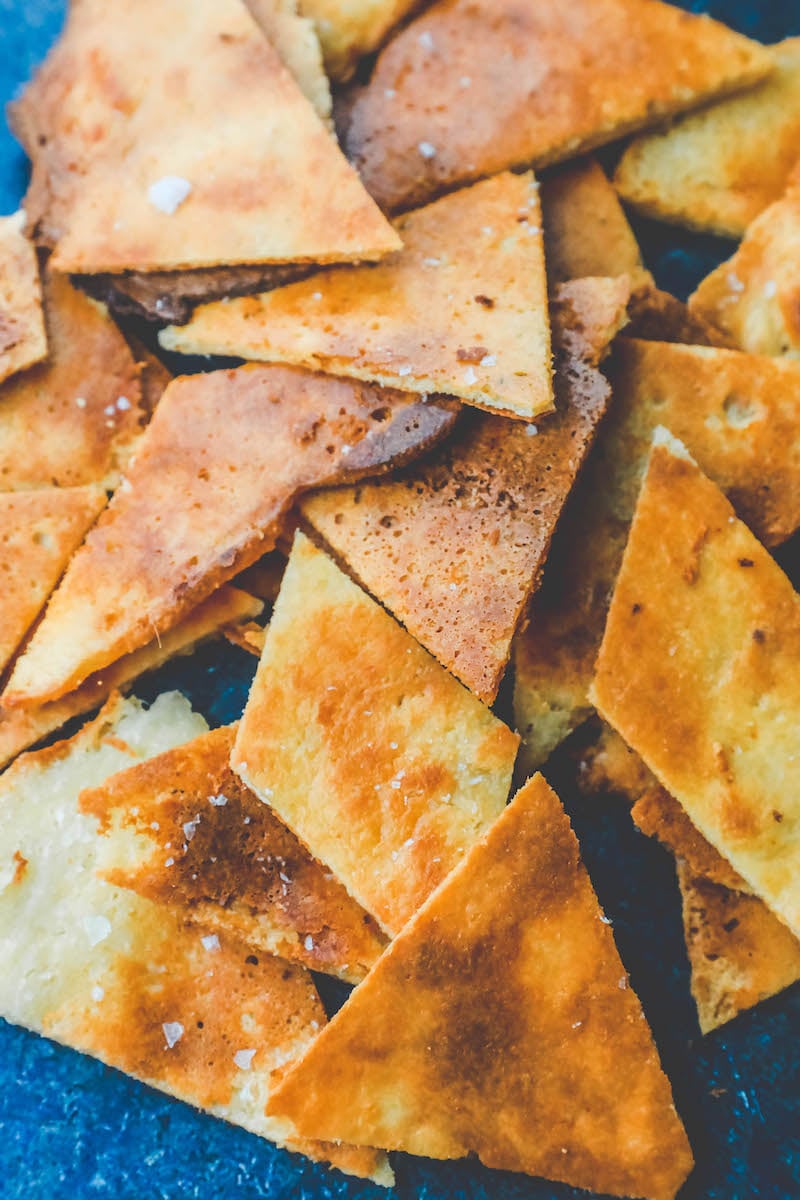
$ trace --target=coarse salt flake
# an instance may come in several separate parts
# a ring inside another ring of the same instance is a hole
[[[407,376],[411,374],[411,366],[403,366],[398,369],[398,375],[402,377]]]
[[[201,944],[206,951],[212,953],[220,950],[220,943],[218,935],[214,934],[209,935],[204,935],[201,939]]]
[[[251,1049],[241,1049],[236,1051],[234,1055],[234,1063],[239,1069],[247,1071],[251,1069],[253,1059],[257,1050],[253,1048]]]
[[[162,1024],[162,1028],[168,1049],[172,1049],[183,1036],[184,1032],[184,1026],[179,1022],[176,1021],[172,1022],[166,1022]]]
[[[194,836],[201,819],[198,813],[193,820],[188,821],[183,824],[183,828],[184,836],[187,842],[190,842]]]
[[[477,382],[477,376],[473,368],[471,366],[464,372],[464,381],[467,385],[471,385]]]
[[[220,793],[220,794],[209,796],[209,801],[212,806],[217,807],[223,807],[228,804],[228,799],[224,794]]]
[[[126,411],[131,409],[131,403],[126,396],[121,396],[117,398],[116,406],[119,411]]]
[[[184,202],[192,191],[192,184],[186,179],[179,176],[168,175],[159,179],[150,185],[147,192],[149,202],[159,211],[168,215],[173,215]]]
[[[110,921],[104,916],[100,915],[90,915],[83,918],[83,927],[91,946],[95,946],[103,941],[110,935],[112,928]]]
[[[775,297],[777,293],[777,285],[775,280],[769,280],[764,284],[763,291],[764,298],[770,299]]]
[[[480,361],[480,365],[483,367],[492,367],[496,365],[497,360],[495,355],[491,354],[486,354]]]
[[[304,946],[307,951],[313,950],[314,944],[312,936],[309,933],[304,939]]]
[[[81,409],[85,409],[87,405],[87,400],[83,397],[76,397],[75,402],[76,406]]]
[[[435,147],[429,141],[421,141],[418,145],[418,152],[423,158],[429,160],[435,157],[437,152]]]
[[[525,431],[527,435],[532,437],[538,435],[538,426],[534,424],[528,424]]]
[[[91,990],[91,997],[94,1003],[98,1003],[103,1000],[105,993],[103,988],[98,985],[94,985]]]
[[[175,864],[175,859],[172,857],[170,857],[165,860],[165,865],[166,867],[170,867]]]
[[[432,35],[429,31],[424,31],[418,35],[418,41],[421,46],[427,50],[434,50],[434,43]]]

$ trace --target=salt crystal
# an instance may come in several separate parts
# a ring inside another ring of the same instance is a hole
[[[82,409],[86,409],[87,402],[84,397],[76,397],[75,402],[76,406]]]
[[[173,857],[170,857],[165,860],[165,865],[166,867],[170,867],[175,864],[174,863],[175,861]]]
[[[777,292],[777,285],[775,280],[769,280],[764,284],[763,291],[764,298],[770,299],[775,297]]]
[[[533,424],[528,424],[525,431],[527,435],[532,437],[538,435],[538,429],[537,425]]]
[[[441,259],[437,257],[427,257],[423,259],[423,264],[427,267],[438,267],[441,263]]]
[[[168,215],[173,215],[189,195],[192,190],[192,185],[187,179],[178,176],[166,175],[149,186],[147,194],[150,202],[156,209]]]
[[[121,411],[126,411],[131,408],[131,404],[127,397],[121,395],[117,400],[116,405],[117,409]]]
[[[407,376],[411,374],[411,366],[403,366],[398,369],[398,375],[402,377]]]
[[[167,1022],[162,1024],[162,1029],[164,1034],[168,1049],[172,1049],[183,1036],[184,1032],[184,1026],[179,1022]]]
[[[389,743],[390,747],[390,748],[394,750],[398,749],[398,743],[394,741],[393,741]]]
[[[97,1004],[103,1000],[105,993],[103,988],[98,985],[94,985],[91,990],[91,999]]]
[[[467,385],[471,385],[477,382],[477,377],[474,370],[471,366],[464,372],[464,381]]]
[[[727,276],[727,281],[729,290],[739,292],[745,291],[744,290],[745,285],[734,272],[729,272]]]
[[[460,77],[459,82],[459,86],[465,89],[470,87],[472,82],[471,77],[465,75]]]
[[[312,295],[312,300],[318,301],[322,299],[322,293],[319,291],[315,291]]]
[[[257,1049],[252,1049],[244,1049],[236,1051],[234,1055],[234,1063],[239,1069],[247,1071],[251,1069],[253,1059]]]
[[[428,50],[434,50],[434,43],[432,35],[429,31],[423,31],[418,37],[419,44]]]
[[[83,918],[83,926],[91,946],[95,946],[105,940],[110,934],[112,930],[111,924],[105,916],[99,915],[90,915]]]
[[[159,822],[155,821],[154,821],[150,823],[150,828],[155,831],[159,831],[160,827]]]
[[[106,415],[114,415],[115,411],[115,407],[113,404],[105,407],[104,411]]]
[[[279,876],[282,881],[287,884],[291,883],[291,879],[284,872],[280,871]]]
[[[384,89],[384,94],[385,98],[390,99],[394,99],[396,95],[396,91],[393,87]]]
[[[625,990],[628,986],[627,982],[627,978],[623,976],[619,979],[618,986],[620,990]]]
[[[195,818],[183,824],[183,828],[184,836],[187,842],[190,842],[194,836],[201,819],[198,813]]]
[[[431,159],[435,157],[437,152],[435,147],[429,142],[425,141],[421,141],[418,145],[418,150],[421,156],[425,159]]]
[[[497,360],[495,355],[491,354],[486,354],[480,361],[480,365],[483,367],[492,367],[496,365]]]
[[[220,793],[209,797],[209,801],[212,806],[221,807],[227,805],[228,801],[227,797],[225,795]]]
[[[208,952],[216,952],[220,950],[220,943],[218,935],[214,934],[206,935],[201,938],[201,943],[204,949]]]
[[[313,950],[314,946],[313,939],[310,934],[305,936],[304,942],[305,950],[309,951]]]

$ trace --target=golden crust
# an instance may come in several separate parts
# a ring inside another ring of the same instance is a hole
[[[25,216],[22,211],[11,216],[0,218],[0,381],[46,357],[47,349],[38,265],[34,248],[23,234]]]
[[[298,533],[268,631],[265,646],[234,747],[232,766],[254,792],[272,807],[317,859],[329,866],[351,894],[391,934],[395,934],[505,806],[519,739],[451,676],[385,612],[303,536]]]
[[[79,685],[89,675],[166,631],[206,596],[274,546],[281,520],[299,491],[324,482],[353,480],[415,455],[445,433],[456,419],[451,405],[423,404],[415,397],[279,366],[248,366],[235,370],[190,376],[173,381],[164,393],[122,486],[73,560],[25,654],[19,659],[3,701],[7,706],[57,698]]]
[[[355,1130],[364,1142],[437,1158],[455,1158],[474,1151],[488,1166],[540,1175],[599,1192],[664,1200],[673,1197],[692,1165],[691,1153],[644,1017],[579,856],[579,848],[561,804],[540,775],[528,782],[497,821],[388,948],[376,967],[271,1096],[267,1111],[288,1118],[298,1130],[348,1138]]]
[[[100,787],[80,793],[80,810],[95,817],[103,836],[98,854],[99,870],[107,881],[171,908],[178,915],[257,949],[357,983],[380,956],[385,943],[373,921],[321,864],[315,861],[274,813],[246,788],[228,765],[237,727],[229,726],[214,731],[107,779]]]
[[[405,216],[396,223],[404,248],[376,267],[339,267],[257,296],[219,302],[199,308],[188,325],[166,330],[159,336],[164,347],[189,353],[222,353],[250,359],[287,362],[422,393],[444,392],[476,405],[526,419],[553,408],[545,273],[538,195],[533,177],[505,174],[481,183]]]
[[[653,0],[546,0],[533,5],[527,0],[440,0],[392,40],[379,57],[369,83],[352,107],[345,149],[380,205],[391,210],[421,205],[437,193],[513,166],[544,166],[606,142],[768,76],[773,64],[767,50],[705,17],[694,16]],[[419,149],[428,143],[436,153],[426,154]]]
[[[314,20],[322,46],[326,67],[333,80],[344,81],[348,79],[362,56],[375,50],[393,27],[408,13],[420,4],[420,0],[301,0],[302,11]]]
[[[796,867],[800,796],[796,763],[797,681],[800,664],[800,599],[767,551],[735,516],[729,502],[677,444],[675,453],[666,444],[655,444],[611,604],[590,696],[603,716],[641,756],[663,785],[679,802],[700,831],[795,934],[800,930],[800,892]]]
[[[329,81],[324,69],[320,41],[313,21],[298,14],[298,0],[245,0],[248,9],[315,110],[318,116],[330,126],[332,110],[332,99]]]
[[[782,194],[797,160],[800,135],[800,38],[791,38],[767,49],[775,68],[765,81],[743,93],[680,119],[666,129],[636,138],[623,154],[613,179],[625,201],[656,219],[739,239],[753,220]]]
[[[636,825],[645,834],[655,837],[678,858],[684,860],[692,873],[714,884],[743,893],[751,891],[744,879],[730,864],[703,836],[677,801],[667,792],[657,784],[643,793],[633,806],[631,814]]]

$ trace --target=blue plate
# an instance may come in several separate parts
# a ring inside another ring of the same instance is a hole
[[[133,1200],[201,1198],[248,1200],[385,1200],[389,1195],[408,1200],[578,1200],[588,1194],[563,1186],[484,1169],[472,1160],[447,1164],[394,1155],[398,1182],[394,1193],[345,1178],[168,1099],[87,1058],[0,1022],[0,1200]],[[622,806],[575,798],[555,765],[552,778],[566,802],[598,894],[613,922],[619,948],[651,1023],[695,1151],[697,1168],[681,1193],[681,1200],[800,1200],[800,988],[793,988],[701,1039],[690,994],[677,887],[671,860],[655,843],[637,834]],[[255,660],[226,645],[211,646],[141,682],[137,693],[147,700],[166,688],[180,687],[214,726],[234,719],[241,713]],[[65,15],[62,0],[0,0],[0,99],[11,100],[56,37]],[[732,250],[730,244],[713,238],[687,235],[649,222],[635,224],[647,261],[662,286],[684,297],[697,281]],[[764,42],[800,34],[799,0],[718,0],[713,4],[685,3],[686,9],[706,11]],[[0,132],[0,208],[7,213],[17,208],[26,183],[25,158],[5,127]],[[341,1003],[346,989],[321,979],[320,986],[330,1011]]]

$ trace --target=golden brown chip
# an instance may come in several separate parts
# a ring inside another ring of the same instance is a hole
[[[612,280],[581,280],[558,290],[554,313],[556,360],[556,413],[533,426],[488,414],[464,414],[455,436],[420,463],[389,479],[311,495],[300,505],[304,517],[360,581],[450,671],[487,703],[495,698],[510,652],[511,638],[539,578],[559,515],[611,395],[608,383],[592,366],[624,318],[627,288]]]
[[[693,823],[681,805],[664,789],[657,784],[645,792],[636,802],[631,811],[632,818],[640,830],[649,836],[655,837],[677,857],[685,861],[692,873],[714,884],[743,893],[749,893],[750,889],[743,878],[717,850],[710,844]]]
[[[345,147],[373,196],[387,209],[406,208],[423,203],[436,193],[513,166],[544,166],[606,142],[768,76],[773,64],[767,50],[705,17],[694,16],[653,0],[542,0],[440,0],[390,42],[379,57],[369,83],[353,105]]]
[[[123,337],[105,311],[74,288],[65,277],[52,274],[44,277],[44,295],[49,351],[48,359],[6,382],[0,391],[0,491],[55,486],[65,487],[95,483],[114,488],[140,435],[145,416],[140,398],[142,392],[135,361]]]
[[[214,590],[274,546],[281,519],[300,490],[325,482],[353,480],[414,456],[449,430],[455,418],[452,402],[423,404],[416,397],[280,366],[253,366],[175,379],[161,399],[122,486],[73,560],[25,654],[19,659],[3,701],[6,706],[58,698],[79,685],[89,675],[172,628],[179,619]]]
[[[419,4],[421,0],[301,0],[302,11],[314,20],[322,46],[326,66],[332,78],[341,81],[350,77],[360,57],[376,49],[397,22]]]
[[[283,361],[422,393],[443,392],[508,415],[529,418],[553,408],[545,274],[538,195],[533,177],[504,173],[407,215],[395,223],[405,247],[377,267],[340,267],[263,294],[201,307],[186,326],[164,330],[159,339],[169,349],[202,354],[231,354],[251,360]]]
[[[105,504],[106,495],[102,488],[89,486],[81,488],[60,489],[0,494],[0,676],[59,580],[70,557]]]
[[[591,713],[587,692],[612,590],[621,559],[654,428],[661,423],[686,444],[702,466],[730,496],[737,510],[769,545],[785,540],[800,523],[800,443],[796,437],[800,375],[797,365],[721,349],[620,339],[607,366],[615,400],[555,537],[542,584],[532,603],[529,625],[516,642],[516,723],[523,736],[524,760],[529,769],[541,765],[556,746]]]
[[[231,764],[249,787],[272,808],[319,860],[329,866],[351,894],[391,934],[395,934],[505,806],[519,739],[450,675],[383,610],[302,535],[298,533],[266,637],[265,647],[235,743]]]
[[[781,197],[798,157],[800,130],[800,38],[791,38],[767,49],[775,65],[770,76],[756,87],[678,120],[664,131],[651,133],[634,140],[623,154],[613,181],[626,201],[644,213],[666,221],[739,239],[763,209]]]
[[[678,862],[678,876],[682,897],[685,940],[691,968],[691,986],[702,1032],[707,1033],[800,979],[800,943],[759,898],[730,890],[694,873],[688,864]]]
[[[798,705],[797,680],[800,667],[800,599],[771,556],[736,516],[728,500],[685,454],[680,444],[655,444],[613,597],[589,698],[638,753],[703,834],[795,934],[800,930],[800,891],[797,868],[800,797],[797,750]]]
[[[57,270],[83,273],[177,269],[236,264],[373,260],[399,247],[399,241],[275,51],[240,0],[120,0],[111,7],[102,0],[84,0],[71,8],[65,32],[16,110],[16,127],[34,162],[33,184],[27,201],[38,236],[56,247],[52,264]]]
[[[629,323],[626,329],[626,336],[643,340],[736,349],[732,339],[689,308],[675,297],[651,285],[643,284],[632,293],[628,308]]]
[[[385,943],[374,922],[322,865],[315,861],[274,813],[246,788],[228,765],[237,727],[223,727],[111,777],[98,787],[80,793],[80,811],[95,816],[103,836],[97,857],[101,874],[108,882],[170,907],[180,916],[258,949],[358,983],[378,958]]]
[[[207,728],[178,692],[160,696],[147,711],[136,701],[113,701],[72,739],[23,758],[3,776],[0,791],[0,1012],[4,1018],[89,1054],[180,1099],[317,1158],[338,1162],[338,1149],[288,1138],[286,1124],[263,1116],[275,1069],[304,1051],[326,1018],[310,976],[302,967],[265,954],[254,962],[250,948],[230,938],[204,937],[163,907],[105,882],[96,871],[99,840],[94,820],[79,811],[78,795],[83,787],[99,784],[109,773],[167,750]],[[361,1151],[358,1173],[387,1175],[385,1160],[371,1151]],[[343,1165],[352,1170],[352,1148],[345,1148]]]
[[[298,0],[245,0],[248,9],[321,119],[330,124],[332,109],[332,99],[329,81],[324,69],[320,41],[313,20],[298,14]]]
[[[23,234],[25,213],[19,212],[11,216],[0,218],[0,381],[17,372],[43,359],[47,354],[47,341],[43,315],[38,265],[34,248]]]
[[[249,622],[245,624],[239,624],[225,627],[222,632],[227,641],[251,654],[259,659],[263,650],[265,638],[265,627],[257,622]]]
[[[576,743],[573,756],[577,763],[575,782],[582,794],[589,796],[600,794],[612,794],[622,798],[633,805],[652,788],[659,788],[658,782],[639,757],[610,726],[596,716],[587,723],[576,737]],[[521,755],[524,761],[525,749],[523,744]]]
[[[693,1159],[645,1020],[580,857],[578,844],[558,799],[540,776],[535,776],[393,942],[376,967],[270,1097],[267,1111],[288,1118],[299,1131],[319,1130],[326,1137],[358,1138],[370,1144],[447,1160],[474,1152],[489,1166],[539,1175],[598,1192],[670,1200],[688,1173]]]
[[[33,708],[0,709],[0,770],[17,755],[60,728],[71,718],[94,710],[115,690],[127,690],[139,676],[158,667],[177,655],[189,653],[199,643],[236,623],[246,621],[259,614],[262,606],[259,600],[236,588],[226,585],[216,591],[166,634],[87,678],[80,687],[58,699]]]

